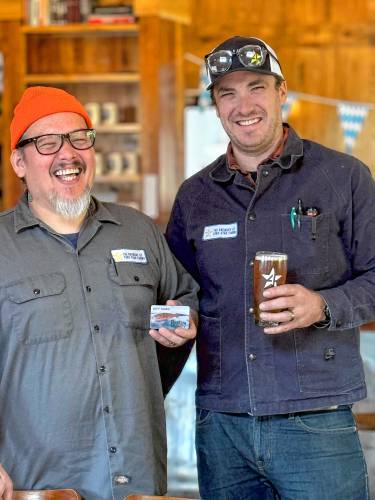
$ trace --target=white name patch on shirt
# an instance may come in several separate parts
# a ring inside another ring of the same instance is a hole
[[[237,237],[238,233],[238,226],[237,222],[237,223],[213,225],[204,227],[203,240],[204,241],[215,239],[220,239],[233,238]]]
[[[144,250],[132,249],[114,249],[116,250],[111,250],[111,254],[113,259],[115,263],[123,262],[147,264],[147,259],[146,254]]]

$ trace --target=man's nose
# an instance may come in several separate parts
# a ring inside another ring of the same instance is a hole
[[[69,137],[63,137],[63,143],[61,148],[58,152],[58,154],[61,158],[61,156],[69,158],[73,158],[73,157],[77,156],[77,151],[71,144],[68,138]]]

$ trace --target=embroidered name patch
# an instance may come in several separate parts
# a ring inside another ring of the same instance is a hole
[[[238,234],[238,223],[232,223],[230,224],[224,224],[207,226],[204,228],[203,239],[204,241],[208,240],[217,239],[236,238]]]
[[[113,259],[115,263],[122,262],[136,263],[147,264],[147,259],[146,254],[144,250],[130,249],[114,249],[116,250],[111,250],[111,254]]]

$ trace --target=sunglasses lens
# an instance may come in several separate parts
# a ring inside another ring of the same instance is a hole
[[[265,60],[265,55],[267,54],[263,51],[261,47],[257,45],[247,45],[242,47],[238,50],[237,55],[241,63],[245,67],[259,67],[263,65]]]
[[[231,67],[232,61],[231,53],[223,50],[224,51],[218,51],[211,54],[207,56],[207,63],[210,70],[212,74],[218,74],[225,73]]]

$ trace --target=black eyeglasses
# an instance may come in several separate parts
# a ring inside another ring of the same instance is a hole
[[[95,143],[96,131],[93,129],[79,129],[69,133],[61,134],[46,134],[35,137],[22,140],[15,146],[18,149],[30,143],[34,143],[37,150],[41,155],[49,155],[57,153],[63,147],[64,140],[68,140],[69,144],[76,150],[86,150],[92,147]]]
[[[227,72],[231,68],[233,55],[236,54],[239,61],[245,68],[260,67],[265,63],[267,52],[277,61],[277,59],[269,52],[264,48],[259,45],[246,45],[238,49],[232,50],[221,50],[215,51],[205,56],[207,66],[212,74],[217,75]]]

